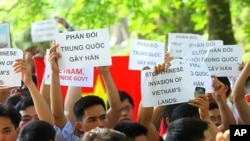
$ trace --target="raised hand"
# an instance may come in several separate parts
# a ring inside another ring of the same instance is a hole
[[[154,68],[154,72],[158,74],[164,71],[165,71],[165,69],[169,68],[171,66],[169,54],[167,51],[165,54],[164,61],[164,63],[162,64],[156,65]]]
[[[208,115],[209,107],[209,102],[206,96],[204,95],[199,95],[194,99],[189,100],[189,104],[198,108],[199,108],[199,112],[201,120],[202,119],[209,119],[209,113]]]
[[[14,71],[17,73],[22,73],[22,80],[26,86],[32,83],[34,83],[32,79],[31,64],[30,64],[23,59],[18,59],[16,60],[15,61],[15,62],[13,66]]]
[[[54,43],[53,44],[49,51],[49,59],[52,71],[55,72],[59,72],[58,60],[61,56],[57,51],[56,53],[56,49],[59,45]]]

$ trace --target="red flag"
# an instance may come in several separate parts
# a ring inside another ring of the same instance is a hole
[[[138,108],[140,101],[141,97],[140,86],[140,71],[138,71],[128,70],[128,68],[129,56],[116,56],[112,57],[112,65],[110,69],[113,79],[116,85],[118,90],[122,90],[125,91],[131,95],[134,101],[135,106],[134,111],[134,115],[133,120],[136,121],[137,117]],[[35,67],[37,76],[38,84],[40,89],[40,86],[43,76],[45,64],[44,65],[44,60],[40,58],[36,58],[34,59],[35,63]],[[83,94],[91,93],[95,93],[95,91],[101,87],[100,84],[97,87],[98,82],[97,81],[99,74],[96,68],[94,70],[94,84],[93,88],[91,88],[83,87],[82,90]],[[61,86],[63,97],[63,101],[65,98],[67,90],[67,86]],[[105,88],[103,81],[101,81],[102,88],[106,89]],[[96,95],[103,95],[100,93]]]
[[[134,101],[135,106],[134,111],[134,115],[133,119],[135,122],[137,118],[138,108],[141,99],[140,82],[140,71],[130,70],[128,70],[128,68],[129,56],[115,56],[113,57],[112,58],[112,65],[111,70],[112,76],[116,85],[118,90],[122,90],[126,92],[131,95]]]

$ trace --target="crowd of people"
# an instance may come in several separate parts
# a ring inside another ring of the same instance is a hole
[[[211,76],[214,93],[208,93],[204,95],[200,95],[184,103],[173,104],[164,106],[148,107],[143,107],[140,102],[138,113],[134,113],[135,107],[132,96],[126,92],[117,89],[110,72],[110,66],[102,66],[97,68],[104,82],[108,99],[108,106],[102,98],[95,95],[82,96],[82,87],[68,86],[65,102],[63,101],[60,83],[58,60],[62,55],[55,51],[59,44],[53,43],[49,51],[49,59],[51,71],[51,85],[46,85],[43,79],[40,89],[37,86],[32,63],[29,56],[16,60],[13,66],[14,72],[22,74],[22,83],[26,90],[25,93],[18,88],[0,88],[0,141],[93,141],[191,141],[229,141],[230,125],[250,124],[250,107],[246,101],[245,94],[250,94],[250,62],[247,62],[241,70],[240,74],[232,89],[228,77],[221,77]],[[157,74],[171,66],[170,61],[169,54],[165,53],[165,63],[155,66],[154,70]],[[63,19],[59,18],[61,23],[68,29],[73,30]],[[133,122],[133,114],[137,114],[137,120]],[[164,134],[159,133],[164,129]],[[150,69],[146,67],[143,69]]]

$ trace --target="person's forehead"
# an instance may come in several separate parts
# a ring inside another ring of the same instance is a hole
[[[29,106],[23,110],[21,110],[18,112],[22,115],[26,114],[27,116],[27,114],[32,115],[37,115],[37,113],[34,106]]]
[[[85,109],[84,111],[84,115],[88,116],[89,117],[98,117],[102,115],[105,115],[106,113],[106,112],[103,106],[101,105],[95,105],[91,106]]]
[[[126,105],[132,105],[129,101],[129,99],[124,99],[121,103],[121,104]]]
[[[141,136],[137,136],[135,139],[135,141],[147,141],[147,137],[144,135],[139,135]]]
[[[220,114],[219,108],[217,108],[209,110],[209,114],[216,114],[214,113]]]
[[[13,123],[12,123],[10,118],[8,117],[6,117],[0,116],[0,130],[7,128],[9,128],[14,127]]]

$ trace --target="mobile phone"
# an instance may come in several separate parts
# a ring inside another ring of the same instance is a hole
[[[195,97],[199,95],[205,95],[205,88],[203,87],[195,87],[195,92],[194,93]]]

